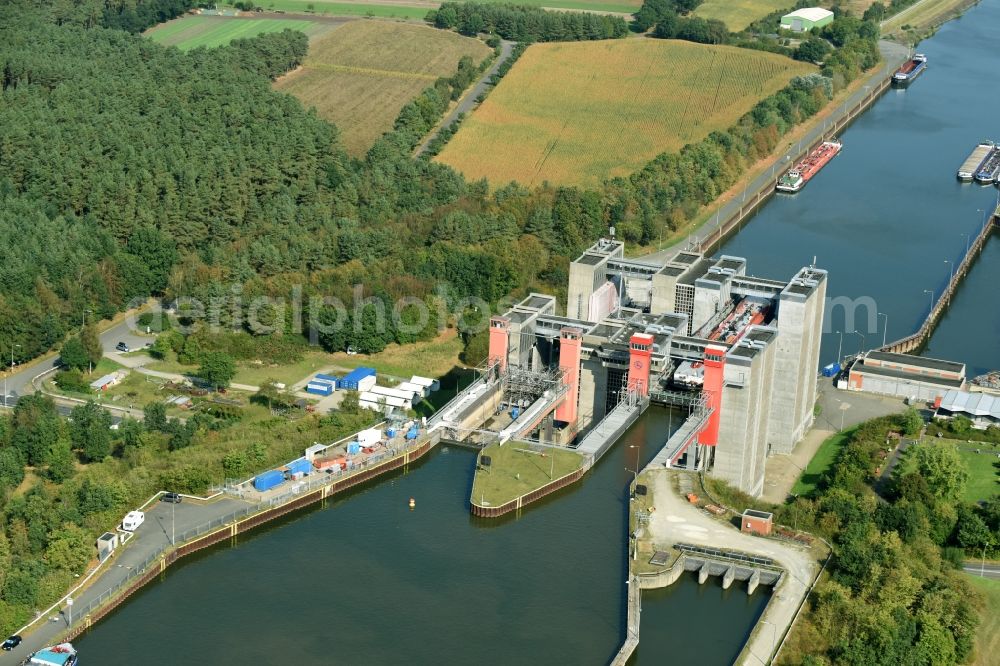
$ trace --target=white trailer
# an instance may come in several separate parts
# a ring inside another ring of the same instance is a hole
[[[140,511],[130,511],[124,518],[121,525],[122,530],[130,532],[134,532],[144,521],[144,513]]]

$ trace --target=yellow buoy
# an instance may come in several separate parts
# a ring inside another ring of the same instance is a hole
[[[411,509],[415,508],[415,500],[414,498],[410,498],[409,501],[409,506]]]

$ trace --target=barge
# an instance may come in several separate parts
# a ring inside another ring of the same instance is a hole
[[[996,183],[1000,174],[1000,146],[994,148],[990,154],[985,158],[978,168],[974,176],[976,182],[986,185]]]
[[[24,663],[33,666],[78,666],[77,653],[71,643],[62,643],[57,645],[44,648],[30,655]]]
[[[842,150],[842,143],[833,140],[823,142],[793,168],[780,178],[776,186],[777,191],[791,193],[798,192],[835,156]]]
[[[904,87],[910,83],[920,75],[927,68],[927,57],[923,54],[918,53],[900,67],[892,76],[892,81],[895,85]]]
[[[977,145],[970,155],[966,159],[958,170],[957,177],[961,182],[972,182],[976,174],[994,151],[996,147],[993,141],[984,141]]]

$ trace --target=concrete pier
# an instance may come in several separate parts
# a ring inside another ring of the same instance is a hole
[[[751,576],[752,577],[748,580],[747,591],[748,595],[752,595],[758,586],[760,582],[760,575],[759,571],[755,571]]]
[[[722,581],[723,589],[728,589],[731,585],[735,578],[735,567],[729,566],[723,576]],[[759,579],[759,572],[755,571],[753,575],[757,575]]]
[[[881,351],[900,353],[909,353],[922,347],[930,337],[939,321],[950,304],[956,290],[968,273],[977,257],[981,254],[984,246],[992,232],[1000,227],[1000,206],[991,216],[985,219],[981,228],[975,239],[971,242],[965,255],[962,260],[956,267],[947,286],[939,295],[932,308],[918,330],[914,333],[877,349]]]

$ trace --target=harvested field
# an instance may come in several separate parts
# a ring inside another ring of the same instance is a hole
[[[677,150],[714,132],[731,126],[758,101],[784,87],[793,76],[815,71],[814,67],[775,54],[671,40],[629,39],[591,42],[537,44],[530,47],[484,103],[468,119],[437,159],[458,169],[469,179],[488,178],[494,187],[514,180],[529,186],[543,182],[592,186],[610,177],[629,175],[660,153]]]
[[[463,54],[471,56],[477,63],[489,55],[490,50],[483,42],[425,26],[375,21],[353,21],[312,42],[304,67],[275,83],[278,89],[296,96],[308,107],[315,107],[320,116],[334,123],[340,129],[342,142],[351,154],[362,155],[382,133],[390,130],[401,108],[440,77],[453,75]]]
[[[311,38],[328,31],[337,25],[329,22],[318,22],[307,19],[226,17],[220,16],[185,16],[151,29],[146,33],[148,37],[161,44],[187,50],[198,47],[213,47],[225,45],[235,39],[252,37],[260,34],[288,29],[301,31]]]
[[[359,0],[355,2],[342,2],[338,0],[270,0],[262,5],[269,10],[278,10],[292,12],[307,12],[328,15],[357,14],[362,15],[368,14],[380,16],[402,16],[422,19],[429,10],[437,8],[441,3],[433,0]],[[514,4],[536,6],[557,9],[622,13],[634,13],[642,5],[642,0],[485,0],[502,4]]]
[[[742,30],[754,21],[778,10],[791,10],[795,5],[794,0],[706,0],[694,11],[694,15],[707,19],[717,19],[726,24],[730,31],[737,32]]]

